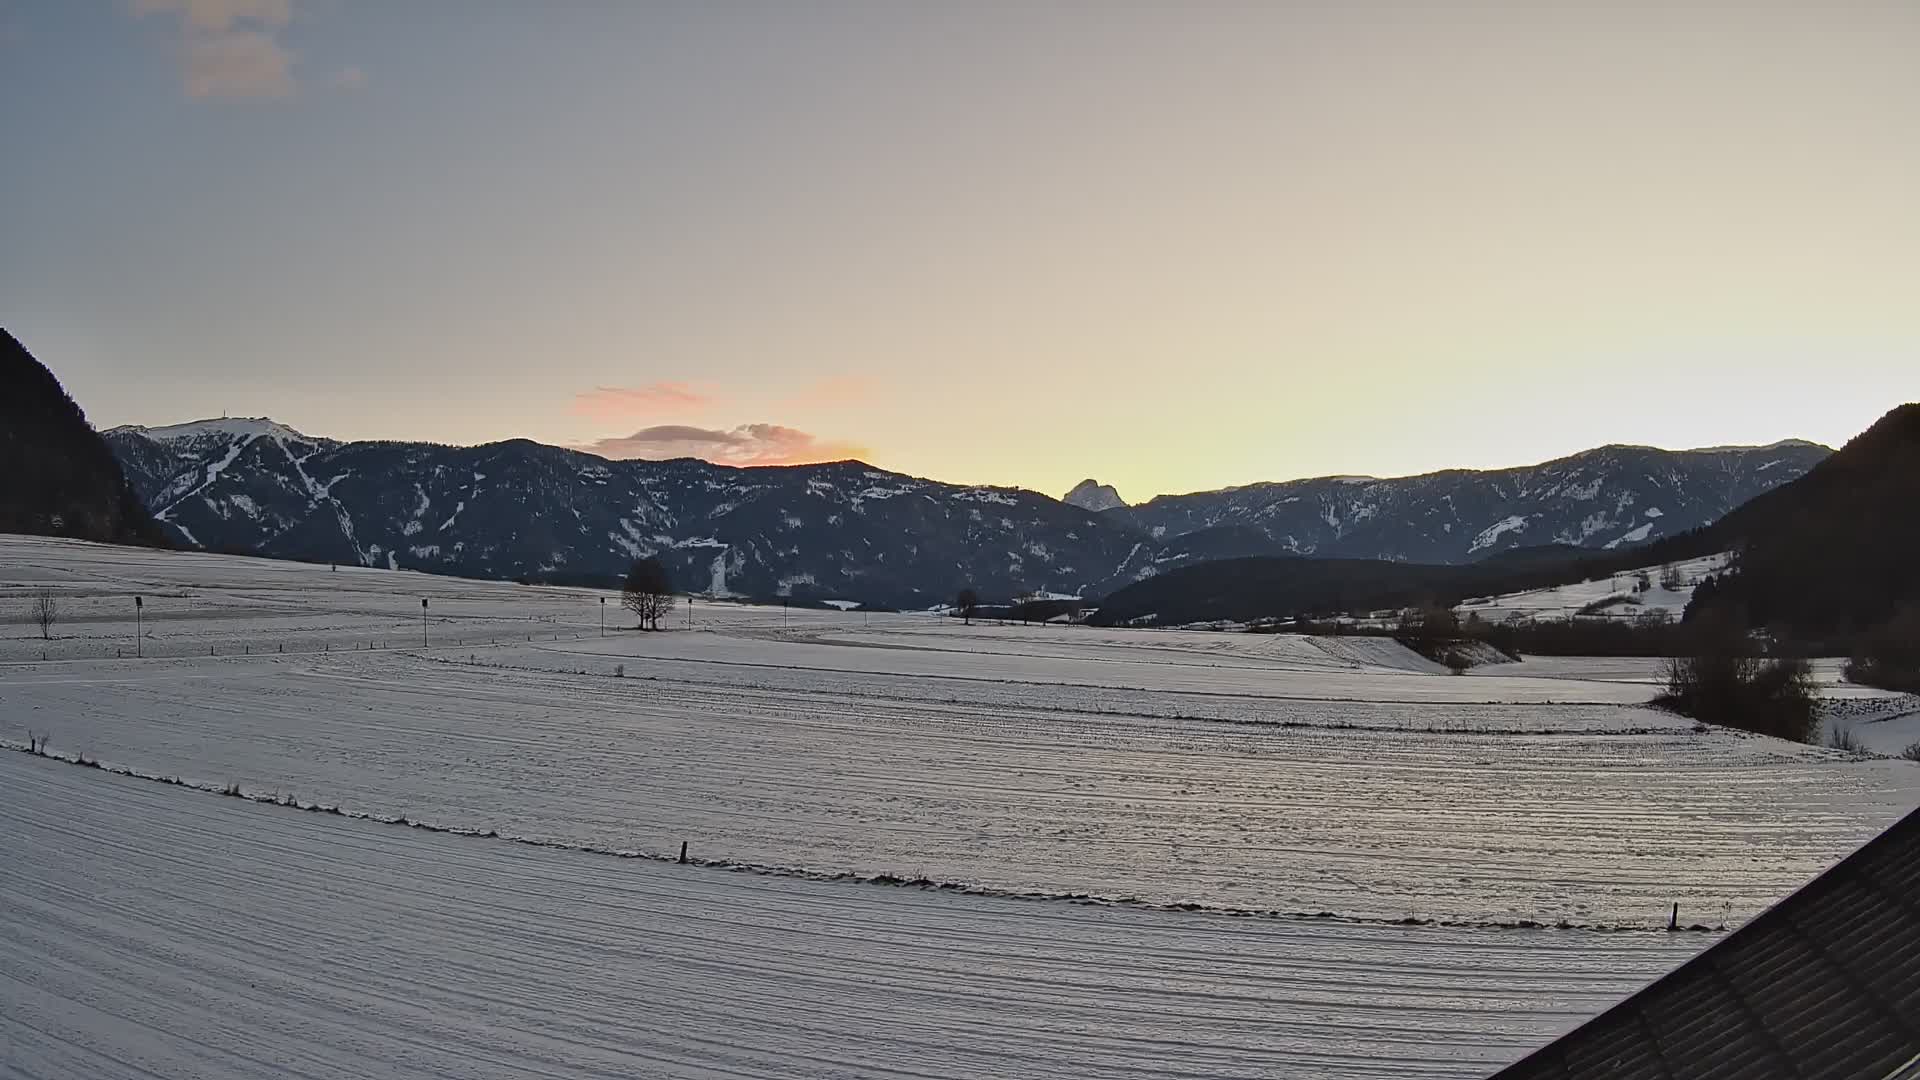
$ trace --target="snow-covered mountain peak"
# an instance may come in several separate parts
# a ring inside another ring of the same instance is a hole
[[[106,434],[123,433],[136,433],[156,441],[165,442],[214,436],[241,438],[252,436],[270,436],[306,442],[317,441],[294,429],[265,417],[221,417],[156,427],[129,425],[113,428]]]
[[[1099,484],[1089,477],[1076,485],[1061,499],[1065,503],[1093,512],[1097,512],[1128,506],[1113,486]]]

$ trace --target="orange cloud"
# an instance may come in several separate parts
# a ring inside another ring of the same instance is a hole
[[[230,97],[253,98],[286,96],[295,89],[291,71],[295,57],[278,41],[278,34],[292,20],[291,0],[133,0],[135,15],[177,14],[183,30],[182,59],[186,93],[193,98]]]
[[[265,32],[233,30],[219,34],[194,37],[186,46],[186,92],[193,98],[226,97],[277,97],[292,93],[291,55]]]
[[[685,382],[660,382],[642,387],[618,387],[600,386],[591,391],[576,394],[574,411],[579,414],[616,419],[628,417],[692,411],[713,403],[713,396],[700,392]]]
[[[742,425],[729,430],[709,429],[682,425],[662,425],[646,428],[625,437],[602,439],[576,449],[610,458],[662,460],[689,457],[724,465],[753,466],[806,464],[868,457],[871,451],[857,444],[835,440],[822,440],[809,433],[780,425],[762,423]]]

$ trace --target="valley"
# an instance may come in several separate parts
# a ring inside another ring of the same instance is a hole
[[[1920,765],[1705,728],[1644,706],[1650,690],[1602,661],[1504,664],[1458,678],[1388,640],[980,624],[935,617],[699,602],[664,633],[638,633],[599,592],[18,537],[0,539],[0,726],[7,785],[4,900],[22,913],[0,940],[12,968],[0,1030],[28,1075],[138,1060],[166,1075],[243,1076],[283,1064],[294,1031],[310,1069],[399,1075],[460,1060],[467,1075],[649,1075],[866,1076],[909,1053],[921,1075],[1132,1075],[1177,1061],[1183,1076],[1477,1076],[1525,1052],[1707,946],[1920,802]],[[42,588],[57,591],[68,614],[47,644],[17,611]],[[142,652],[127,649],[132,594],[144,595]],[[1663,929],[1675,902],[1686,930]]]

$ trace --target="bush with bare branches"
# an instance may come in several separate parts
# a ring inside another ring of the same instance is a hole
[[[59,611],[57,599],[51,590],[41,590],[32,600],[29,611],[30,617],[39,630],[43,640],[50,640],[52,629],[59,619]]]

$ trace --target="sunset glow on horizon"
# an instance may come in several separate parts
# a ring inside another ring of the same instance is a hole
[[[1523,465],[1610,442],[1682,447],[1808,438],[1835,446],[1920,390],[1920,7],[1879,3],[1068,5],[383,5],[341,0],[118,0],[0,7],[0,112],[11,160],[0,321],[61,378],[97,426],[262,414],[318,436],[472,442],[521,437],[618,456],[696,456],[743,466],[853,457],[920,476],[1061,492],[1090,476],[1132,499],[1266,480]]]

